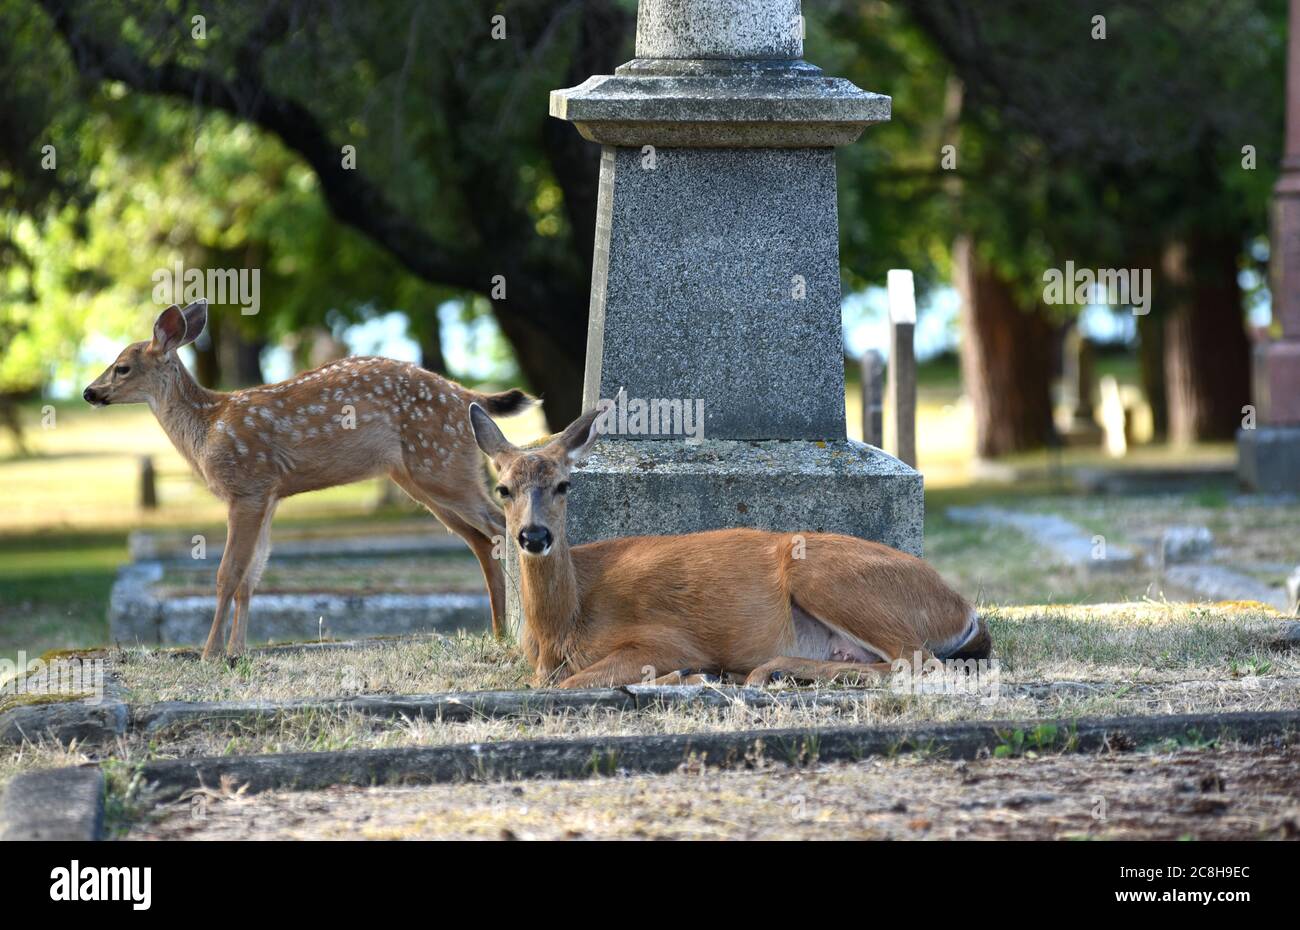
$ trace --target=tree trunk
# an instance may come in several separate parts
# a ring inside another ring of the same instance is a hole
[[[226,375],[231,387],[240,388],[265,384],[260,361],[261,352],[266,346],[266,341],[260,338],[250,340],[243,335],[237,323],[220,328],[217,333],[219,344],[219,353],[221,357],[220,368]]]
[[[514,348],[518,363],[529,388],[544,401],[543,411],[550,429],[559,432],[580,414],[584,379],[586,330],[585,313],[575,318],[572,314],[555,314],[547,327],[539,327],[533,320],[505,312],[500,303],[493,303],[494,314],[505,336]]]
[[[1168,244],[1163,257],[1163,276],[1171,290],[1172,305],[1165,321],[1164,366],[1170,441],[1176,444],[1233,438],[1241,423],[1241,409],[1250,399],[1250,351],[1237,275],[1241,240],[1238,236],[1202,234]]]
[[[218,321],[217,315],[210,313],[207,327],[204,332],[192,346],[195,353],[195,377],[201,385],[213,389],[219,389],[221,382],[221,370],[218,333],[221,325]]]
[[[961,357],[964,386],[972,401],[976,423],[976,448],[978,456],[988,458],[1044,447],[1053,437],[1051,398],[1052,340],[1054,328],[1040,308],[1022,306],[1008,283],[980,260],[969,236],[960,236],[954,246],[955,279],[961,299]]]
[[[423,313],[411,313],[408,318],[411,332],[415,337],[419,346],[421,355],[421,367],[429,371],[445,376],[449,374],[442,346],[440,321],[437,305]]]
[[[1137,317],[1138,346],[1137,351],[1141,387],[1152,412],[1153,441],[1162,441],[1168,437],[1168,407],[1164,372],[1165,332],[1164,315],[1156,316],[1149,312]]]

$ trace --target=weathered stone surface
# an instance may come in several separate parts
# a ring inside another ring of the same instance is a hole
[[[550,116],[572,122],[583,137],[598,143],[639,148],[643,145],[701,147],[828,147],[851,144],[870,125],[890,119],[891,97],[864,91],[845,79],[825,76],[820,69],[806,62],[749,61],[745,62],[671,61],[636,59],[619,67],[613,75],[596,75],[576,87],[551,91]]]
[[[1112,750],[1118,745],[1141,746],[1169,738],[1226,739],[1254,742],[1293,734],[1300,730],[1300,711],[1217,714],[1084,718],[1066,725],[1054,720],[971,722],[912,726],[846,727],[520,741],[341,752],[317,752],[161,761],[142,766],[142,779],[153,786],[153,801],[162,803],[202,784],[215,785],[224,779],[253,793],[277,789],[312,790],[337,785],[423,784],[546,777],[578,778],[619,773],[666,773],[690,763],[728,768],[752,766],[757,758],[793,765],[851,760],[918,749],[955,759],[973,758],[1005,744],[1009,732],[1042,733],[1041,749],[1090,752]]]
[[[465,543],[455,536],[432,525],[418,531],[388,534],[289,538],[274,543],[274,558],[276,562],[288,559],[307,559],[361,556],[365,557],[415,555],[462,551],[468,552]],[[192,534],[152,530],[132,532],[128,539],[128,547],[132,561],[143,563],[155,563],[166,560],[192,561]],[[224,540],[213,539],[205,555],[209,562],[219,561],[224,552]]]
[[[831,150],[668,150],[658,153],[654,170],[643,169],[640,151],[606,147],[603,157],[584,399],[587,408],[623,389],[632,399],[703,399],[706,439],[842,439],[846,435],[834,157]]]
[[[10,782],[0,809],[0,841],[93,841],[101,838],[103,819],[104,776],[97,766],[33,771],[21,773]]]
[[[77,701],[20,705],[0,713],[0,743],[17,744],[27,741],[53,740],[65,746],[75,741],[80,744],[100,744],[109,742],[126,732],[128,719],[127,706],[120,701],[109,700],[96,703]]]
[[[601,439],[586,462],[576,470],[570,495],[568,533],[574,543],[628,535],[660,535],[736,526],[791,532],[834,532],[877,541],[917,555],[922,549],[923,489],[921,475],[879,450],[848,439],[829,443],[771,442],[636,443]]]
[[[350,596],[307,594],[254,594],[250,605],[253,619],[252,636],[259,640],[306,640],[320,636],[345,637],[382,633],[393,634],[464,629],[474,631],[490,628],[490,609],[487,594],[441,593],[417,594],[375,594]],[[161,598],[153,594],[132,565],[123,574],[110,599],[110,629],[114,641],[123,644],[200,643],[206,640],[215,608],[215,595]]]
[[[636,55],[645,58],[749,58],[758,59],[799,58],[802,54],[803,25],[799,0],[643,0],[639,3],[636,39]]]
[[[948,517],[957,522],[1010,527],[1024,534],[1061,563],[1092,572],[1131,570],[1140,564],[1131,551],[1121,546],[1094,542],[1094,536],[1075,524],[1058,515],[1016,512],[994,507],[981,506],[977,507],[952,507],[947,512]]]
[[[1213,534],[1205,526],[1178,526],[1165,529],[1162,535],[1160,544],[1162,563],[1167,565],[1204,558],[1213,551]]]
[[[1300,426],[1260,426],[1255,429],[1238,431],[1238,478],[1249,490],[1266,493],[1300,494]]]
[[[1224,566],[1208,564],[1171,565],[1165,570],[1164,579],[1167,585],[1190,592],[1201,598],[1211,601],[1254,601],[1285,613],[1288,606],[1285,591],[1266,584],[1250,576],[1232,570]]]

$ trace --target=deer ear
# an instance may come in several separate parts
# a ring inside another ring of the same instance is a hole
[[[603,430],[606,413],[610,405],[606,401],[583,414],[566,428],[557,441],[563,448],[570,464],[576,464],[585,458]]]
[[[182,312],[186,325],[186,333],[182,345],[187,345],[195,341],[203,331],[207,323],[208,311],[207,299],[201,298],[184,307]]]
[[[481,450],[495,462],[500,456],[517,451],[513,445],[506,439],[497,425],[479,404],[471,403],[469,410],[469,418],[476,442]]]
[[[179,307],[173,304],[161,313],[155,322],[153,334],[153,347],[159,352],[164,354],[175,350],[184,344],[187,328],[185,318]]]

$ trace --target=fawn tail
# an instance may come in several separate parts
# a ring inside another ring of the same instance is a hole
[[[491,414],[501,416],[508,416],[520,413],[542,402],[521,390],[516,388],[502,392],[489,394],[470,391],[472,401],[480,405]]]

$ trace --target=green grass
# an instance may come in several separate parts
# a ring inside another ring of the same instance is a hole
[[[107,642],[107,603],[118,565],[127,560],[126,532],[48,532],[0,536],[0,657],[16,661],[20,650],[31,660],[48,650],[99,645]]]

